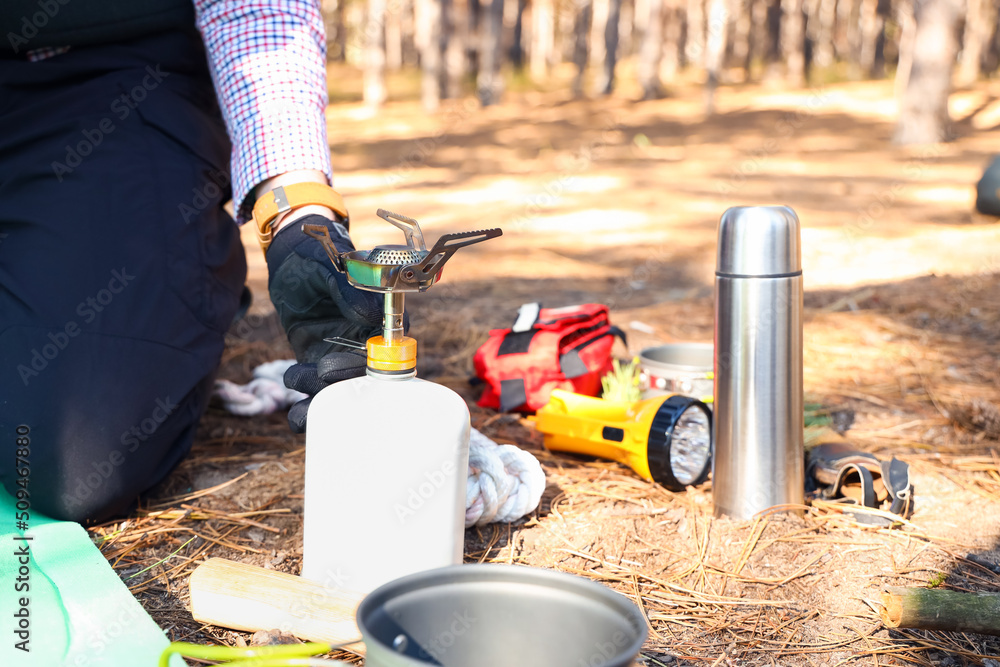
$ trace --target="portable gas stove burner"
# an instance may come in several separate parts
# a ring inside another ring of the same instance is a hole
[[[370,291],[390,293],[423,292],[438,280],[444,265],[459,248],[500,236],[502,232],[499,228],[458,233],[445,234],[428,250],[418,223],[412,218],[379,209],[377,215],[402,230],[406,238],[406,245],[382,245],[369,250],[358,250],[342,253],[338,252],[326,228],[319,225],[306,225],[304,231],[320,241],[336,269],[346,274],[350,283],[357,288]]]
[[[335,268],[346,275],[350,284],[362,290],[384,293],[383,334],[379,342],[393,349],[404,342],[404,297],[406,292],[424,292],[439,280],[443,266],[458,249],[503,235],[499,228],[458,233],[444,234],[428,251],[419,225],[416,220],[378,208],[377,215],[405,232],[406,245],[382,245],[369,250],[358,250],[340,253],[334,244],[326,227],[322,225],[304,225],[304,232],[320,241]],[[371,357],[371,340],[366,344],[335,338],[326,341],[350,347],[364,348],[367,344]]]
[[[426,256],[427,251],[413,249],[407,246],[397,245],[387,245],[385,246],[379,246],[369,252],[366,261],[372,264],[385,265],[400,265],[417,263]]]

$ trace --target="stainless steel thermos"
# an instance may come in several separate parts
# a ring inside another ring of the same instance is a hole
[[[715,291],[714,429],[715,437],[712,485],[715,515],[744,519],[775,505],[804,503],[802,282],[799,220],[789,207],[737,207],[726,210],[719,223]]]

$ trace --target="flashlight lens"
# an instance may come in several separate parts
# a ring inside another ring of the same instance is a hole
[[[694,483],[702,474],[710,457],[711,439],[710,421],[707,413],[699,405],[691,405],[680,416],[673,429],[670,447],[670,464],[672,473],[678,482],[686,485]]]

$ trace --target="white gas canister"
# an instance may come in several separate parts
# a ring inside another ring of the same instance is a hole
[[[304,520],[303,577],[336,589],[365,595],[384,583],[415,572],[462,562],[470,424],[469,412],[465,401],[451,389],[426,380],[371,373],[367,376],[333,384],[320,392],[310,404],[306,444]]]

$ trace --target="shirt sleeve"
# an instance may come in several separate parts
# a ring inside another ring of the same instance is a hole
[[[325,109],[327,104],[325,28],[317,0],[194,0],[198,27],[206,44],[212,76],[233,147],[231,162],[234,201],[240,225],[250,218],[253,205],[252,189],[263,180],[296,169],[318,169],[333,183],[325,120]]]

